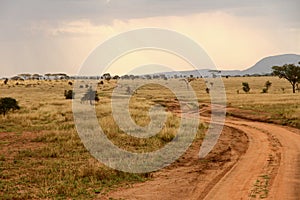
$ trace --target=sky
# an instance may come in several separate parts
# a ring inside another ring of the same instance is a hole
[[[298,9],[300,4],[298,0],[251,0],[247,1],[225,0],[108,0],[0,0],[0,77],[11,76],[22,73],[37,73],[41,74],[61,72],[76,76],[83,64],[96,47],[114,36],[121,33],[141,28],[155,27],[172,30],[187,36],[199,44],[213,61],[216,67],[221,70],[245,69],[252,66],[261,59],[268,56],[291,53],[300,54],[300,13]],[[137,52],[133,52],[116,60],[107,68],[108,72],[121,75],[130,71],[132,67],[143,66],[153,63],[172,67],[177,70],[188,70],[192,66],[174,55],[165,52],[141,50]]]

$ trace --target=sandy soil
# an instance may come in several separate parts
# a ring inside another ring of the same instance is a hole
[[[105,195],[99,195],[98,199],[200,199],[218,199],[227,200],[244,199],[300,199],[300,139],[299,130],[274,124],[270,124],[231,117],[227,117],[224,129],[218,143],[210,154],[204,159],[198,159],[198,153],[201,145],[201,141],[195,142],[187,152],[178,161],[167,168],[153,174],[153,179],[143,183],[136,184],[115,190]],[[202,120],[210,121],[207,112],[202,116]]]

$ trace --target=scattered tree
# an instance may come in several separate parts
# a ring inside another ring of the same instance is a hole
[[[152,76],[150,75],[145,75],[144,77],[148,80],[152,79]]]
[[[209,70],[209,71],[211,74],[213,78],[217,78],[219,75],[220,77],[221,71],[217,70]]]
[[[209,94],[210,93],[210,89],[208,88],[206,88],[206,93]]]
[[[116,75],[112,78],[115,80],[121,79],[120,78],[120,76]]]
[[[66,99],[74,99],[75,93],[74,94],[73,90],[67,90],[69,91],[65,90],[64,95]]]
[[[4,97],[6,98],[0,98],[0,115],[1,113],[4,117],[9,111],[19,110],[20,108],[17,101],[15,99],[8,97]]]
[[[271,87],[272,83],[270,81],[266,81],[265,86],[265,88],[269,89]]]
[[[262,91],[262,93],[268,93],[268,89],[267,88],[263,88]]]
[[[81,99],[81,102],[89,101],[91,106],[92,104],[93,106],[93,101],[97,101],[98,102],[100,100],[98,95],[97,91],[95,91],[91,88],[88,89],[88,90]]]
[[[104,75],[103,73],[103,77],[106,81],[110,81],[112,77],[111,77],[110,73],[105,73]]]
[[[262,93],[268,93],[268,91],[272,84],[270,81],[266,81],[265,86],[262,90]]]
[[[187,89],[189,89],[189,85],[193,80],[194,82],[195,78],[186,78],[184,79],[180,79],[180,81],[184,81],[186,84]]]
[[[5,77],[4,84],[6,85],[8,83],[8,79],[6,78]]]
[[[244,92],[248,93],[250,91],[250,87],[248,83],[247,82],[243,82],[242,84],[243,88],[242,88]]]
[[[104,82],[102,81],[101,80],[98,84],[98,86],[103,85],[104,85]]]
[[[296,89],[296,85],[299,81],[300,83],[300,66],[297,66],[293,64],[286,64],[282,66],[274,66],[272,67],[273,71],[273,75],[280,77],[278,78],[283,78],[289,81],[292,86],[293,93],[295,93]],[[300,62],[299,63],[300,65]]]

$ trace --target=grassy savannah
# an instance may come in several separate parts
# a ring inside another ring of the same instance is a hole
[[[99,193],[104,194],[111,189],[126,184],[143,181],[151,178],[151,174],[133,174],[121,172],[107,168],[92,157],[84,147],[77,134],[72,113],[72,101],[64,99],[64,90],[71,90],[72,86],[66,81],[30,81],[18,82],[10,81],[7,85],[1,84],[0,89],[0,97],[13,97],[19,102],[20,110],[10,113],[6,116],[0,116],[0,196],[4,199],[13,199],[62,198],[81,199],[92,198]],[[138,125],[145,126],[149,122],[148,109],[155,103],[161,103],[169,112],[165,126],[159,134],[148,139],[139,139],[126,135],[116,125],[112,117],[110,105],[110,96],[116,85],[116,81],[112,80],[98,87],[100,101],[96,105],[96,111],[99,122],[107,136],[114,143],[120,147],[133,152],[147,152],[156,150],[162,147],[174,138],[179,125],[180,119],[176,113],[178,106],[175,96],[165,88],[154,85],[149,85],[141,88],[130,100],[130,112],[133,119]],[[228,107],[232,107],[251,112],[253,116],[263,115],[267,121],[293,126],[300,128],[300,93],[292,94],[289,83],[276,77],[230,77],[223,79],[226,88],[227,102]],[[207,80],[207,86],[204,79],[197,79],[190,83],[197,94],[200,106],[210,103],[209,95],[205,89],[214,79]],[[242,82],[248,82],[251,89],[247,95],[242,89]],[[272,85],[267,93],[261,93],[266,81],[270,81]],[[197,139],[202,139],[206,125],[200,125]],[[233,112],[228,114],[237,115]]]

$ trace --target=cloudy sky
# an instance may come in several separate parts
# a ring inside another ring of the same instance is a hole
[[[209,55],[219,69],[244,69],[252,66],[263,57],[280,54],[295,53],[300,55],[300,13],[298,9],[300,4],[298,0],[252,0],[246,1],[228,0],[85,0],[0,0],[0,77],[9,76],[26,72],[32,73],[63,72],[70,74],[76,74],[82,64],[92,51],[102,42],[117,34],[139,28],[154,27],[171,29],[187,36],[196,41]],[[130,66],[144,65],[152,62],[167,65],[176,65],[179,70],[188,68],[184,62],[163,53],[149,52],[137,52],[114,63],[111,72],[121,74]]]

